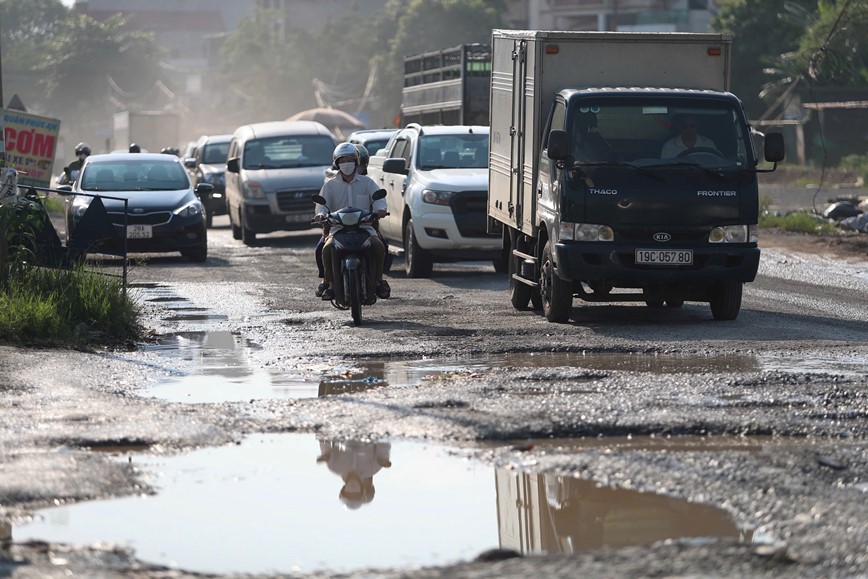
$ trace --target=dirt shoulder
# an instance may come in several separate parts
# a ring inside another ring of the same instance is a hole
[[[849,261],[856,259],[863,260],[868,259],[868,235],[859,233],[841,233],[830,235],[813,235],[804,233],[792,232],[776,229],[762,229],[760,233],[760,248],[775,247],[803,253],[837,258]]]

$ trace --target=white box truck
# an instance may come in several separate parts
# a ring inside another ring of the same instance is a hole
[[[490,232],[501,231],[509,270],[510,299],[515,309],[540,308],[550,322],[565,322],[570,318],[574,296],[590,302],[644,301],[649,307],[679,307],[686,301],[709,302],[715,320],[733,320],[740,311],[743,283],[754,281],[760,254],[757,243],[758,203],[757,173],[774,169],[785,153],[781,134],[766,135],[764,158],[775,166],[760,170],[751,130],[739,98],[728,92],[732,38],[721,34],[493,30],[488,212]]]

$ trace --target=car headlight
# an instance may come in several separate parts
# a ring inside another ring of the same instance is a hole
[[[606,225],[579,223],[561,222],[559,231],[561,240],[589,241],[594,242],[610,242],[614,240],[614,234],[612,228]]]
[[[427,189],[423,190],[421,198],[426,203],[438,205],[448,206],[450,201],[456,194],[456,192],[450,191],[438,191]]]
[[[244,197],[250,199],[265,199],[266,195],[262,185],[257,182],[253,181],[248,182],[244,183],[242,188]]]
[[[204,214],[204,209],[202,203],[197,199],[196,199],[173,211],[174,214],[180,217],[193,217]]]
[[[215,172],[203,173],[203,182],[205,182],[217,186],[222,186],[225,181],[225,176],[223,173]]]
[[[721,226],[713,228],[710,233],[708,239],[709,243],[756,243],[758,240],[757,225],[739,225]]]
[[[80,219],[83,215],[91,203],[94,197],[87,196],[83,196],[79,195],[74,197],[72,201],[72,214],[75,218]]]

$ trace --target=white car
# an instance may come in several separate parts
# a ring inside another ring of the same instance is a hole
[[[435,262],[491,260],[499,273],[505,271],[506,261],[503,257],[501,235],[487,233],[488,164],[489,128],[484,126],[424,126],[410,124],[392,137],[381,160],[372,158],[368,175],[387,192],[388,216],[380,221],[380,229],[397,253],[403,252],[407,276],[412,277],[430,277]]]

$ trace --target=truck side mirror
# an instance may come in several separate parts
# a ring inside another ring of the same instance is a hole
[[[409,172],[406,166],[406,162],[404,158],[395,157],[385,160],[383,166],[383,171],[386,173],[392,173],[396,174],[407,175]]]
[[[240,172],[239,157],[235,157],[227,159],[226,166],[226,171],[232,173],[236,173],[236,174]]]
[[[556,160],[565,160],[570,154],[570,140],[567,131],[555,129],[550,132],[548,138],[547,155],[549,159]]]
[[[785,146],[783,134],[778,132],[773,132],[765,135],[764,146],[764,155],[766,161],[776,163],[782,161],[785,157]]]

